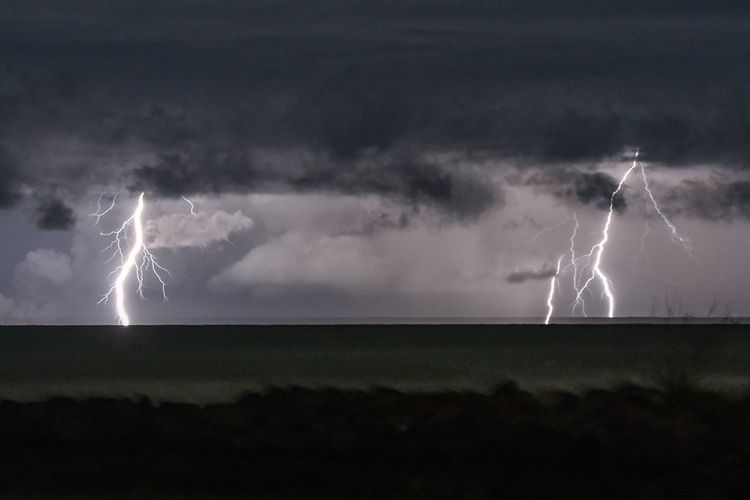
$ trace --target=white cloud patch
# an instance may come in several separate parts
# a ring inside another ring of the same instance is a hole
[[[31,280],[46,282],[56,285],[60,285],[69,281],[73,276],[73,270],[70,256],[64,253],[48,249],[38,249],[28,253],[25,259],[19,265],[16,271],[16,279],[19,285]]]
[[[219,210],[211,214],[201,211],[195,215],[181,214],[165,215],[157,218],[148,220],[145,225],[146,239],[149,248],[175,248],[204,247],[216,242],[227,240],[232,233],[247,230],[253,227],[253,220],[239,211],[232,213]]]
[[[253,249],[243,258],[210,280],[210,286],[216,290],[247,287],[280,286],[322,286],[353,291],[369,290],[384,287],[388,277],[387,271],[388,267],[386,259],[376,254],[366,238],[345,235],[341,236],[312,236],[293,231]]]

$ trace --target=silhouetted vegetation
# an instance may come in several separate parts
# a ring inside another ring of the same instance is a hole
[[[491,394],[465,392],[403,393],[392,390],[346,391],[332,389],[272,388],[260,393],[247,393],[233,403],[202,406],[180,403],[153,404],[150,400],[53,398],[43,402],[23,403],[7,401],[0,402],[0,439],[2,443],[0,485],[3,495],[150,498],[175,497],[304,498],[748,498],[750,486],[750,398],[732,398],[686,385],[670,389],[657,389],[628,385],[578,394],[558,391],[532,394],[509,382],[498,386]]]

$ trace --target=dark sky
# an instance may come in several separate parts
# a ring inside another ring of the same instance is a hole
[[[95,304],[109,287],[105,232],[116,228],[133,208],[138,194],[145,191],[148,244],[169,271],[170,304],[162,304],[155,283],[147,282],[147,303],[128,296],[136,322],[229,321],[265,317],[340,316],[541,316],[553,264],[568,248],[574,210],[581,222],[578,252],[584,253],[596,242],[612,193],[637,147],[648,166],[654,192],[666,213],[696,249],[692,258],[671,242],[667,228],[648,203],[638,176],[632,177],[615,203],[612,243],[603,261],[617,291],[619,315],[644,315],[665,310],[666,297],[681,301],[686,314],[701,315],[716,296],[734,314],[750,314],[750,292],[744,287],[750,211],[750,5],[739,1],[328,1],[5,1],[0,6],[0,247],[0,316],[11,322],[112,322],[112,306]],[[91,214],[101,193],[106,203],[119,192],[116,208],[97,224]],[[570,286],[560,291],[559,315],[569,314]],[[604,307],[593,290],[590,312],[601,315]],[[194,201],[198,215],[191,216],[183,195]]]

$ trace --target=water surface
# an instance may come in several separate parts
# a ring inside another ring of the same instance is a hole
[[[246,390],[257,390],[270,385],[357,388],[387,386],[405,390],[489,390],[502,380],[511,379],[530,389],[553,387],[572,389],[610,385],[624,381],[653,384],[668,366],[688,370],[712,386],[734,391],[744,388],[750,378],[750,337],[746,324],[596,324],[562,325],[410,324],[388,325],[358,324],[336,325],[290,325],[133,326],[126,328],[106,326],[0,327],[0,397],[22,400],[42,399],[51,395],[88,396],[105,395],[205,402],[228,400]]]

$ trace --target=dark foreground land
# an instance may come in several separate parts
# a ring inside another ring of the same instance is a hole
[[[554,392],[532,395],[507,382],[488,394],[451,392],[407,394],[385,389],[366,391],[275,389],[245,395],[234,403],[203,406],[114,399],[74,400],[60,397],[34,403],[0,402],[0,492],[3,496],[101,498],[517,498],[750,498],[750,398],[732,398],[694,388],[647,389],[632,385],[580,394]]]

